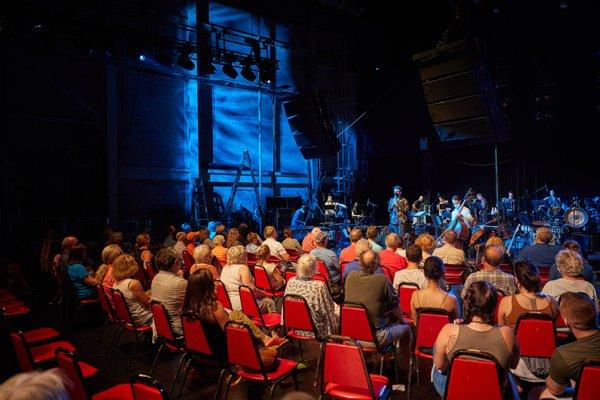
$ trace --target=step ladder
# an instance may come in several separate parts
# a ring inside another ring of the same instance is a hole
[[[252,168],[251,160],[249,155],[249,151],[245,150],[243,153],[242,160],[238,167],[227,203],[224,214],[223,214],[225,221],[230,221],[234,198],[236,193],[243,170],[248,169],[251,175],[254,193],[256,198],[258,212],[259,212],[260,223],[261,229],[264,219],[260,195],[259,192],[255,174]]]
[[[194,183],[193,198],[193,204],[192,202],[193,210],[192,214],[197,230],[201,227],[207,227],[209,220],[208,207],[206,199],[206,194],[205,190],[204,179],[200,178],[196,178]]]

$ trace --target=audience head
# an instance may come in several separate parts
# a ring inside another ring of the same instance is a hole
[[[376,271],[379,266],[379,258],[378,254],[371,250],[366,250],[368,251],[363,252],[359,258],[359,264],[363,272],[368,274],[372,274]]]
[[[327,246],[328,238],[328,234],[322,231],[318,233],[317,233],[314,238],[315,244],[320,247],[325,247]]]
[[[191,231],[186,234],[186,239],[188,243],[195,243],[196,240],[199,236],[199,232],[195,231]]]
[[[309,254],[302,254],[298,260],[297,265],[296,271],[298,277],[303,278],[312,278],[316,273],[316,258]]]
[[[198,234],[197,239],[198,243],[202,243],[207,239],[209,239],[210,235],[210,233],[207,228],[202,228],[197,232]]]
[[[176,228],[172,225],[170,225],[166,227],[166,232],[168,236],[173,236],[176,232]]]
[[[215,294],[215,287],[212,274],[208,269],[199,269],[188,277],[188,283],[182,307],[184,311],[190,310],[199,314],[202,319],[212,319],[212,314],[217,300]]]
[[[518,286],[528,292],[533,293],[538,293],[541,289],[541,282],[539,274],[537,268],[533,264],[526,262],[516,262],[514,266],[514,271]]]
[[[185,244],[186,242],[186,233],[184,232],[178,232],[176,236],[176,240]]]
[[[432,252],[436,247],[435,239],[432,235],[428,234],[420,234],[416,239],[414,244],[418,245],[423,251],[429,254],[433,253]]]
[[[109,265],[113,264],[115,259],[120,255],[123,254],[123,251],[120,246],[119,246],[115,244],[111,244],[103,248],[103,250],[101,256],[102,260],[104,264]]]
[[[560,299],[560,313],[566,324],[572,328],[582,331],[597,329],[596,318],[596,307],[594,301],[589,296],[584,293],[577,292],[565,292]]]
[[[423,271],[426,278],[430,280],[438,282],[444,275],[444,264],[441,258],[436,256],[432,256],[425,259],[424,264]]]
[[[355,228],[353,229],[352,229],[349,235],[351,243],[355,243],[354,244],[363,237],[361,229]]]
[[[505,246],[503,241],[500,237],[493,235],[495,236],[491,236],[486,242],[485,245],[486,247],[492,245],[498,246],[498,247],[504,251],[505,250]]]
[[[113,264],[112,276],[115,281],[121,281],[121,280],[133,277],[137,274],[139,268],[137,263],[134,257],[128,254],[122,254],[116,258]]]
[[[137,248],[146,247],[150,245],[150,236],[146,233],[142,233],[138,235],[136,239],[136,244]]]
[[[407,260],[411,263],[418,264],[421,262],[422,258],[422,248],[415,244],[411,244],[406,250],[406,256]]]
[[[372,246],[368,239],[359,239],[356,243],[355,247],[355,251],[357,258],[363,253],[367,250],[371,250]]]
[[[244,247],[240,245],[231,247],[227,251],[227,262],[229,265],[244,264],[244,266],[247,262],[246,253]]]
[[[224,235],[225,233],[225,225],[221,224],[217,224],[219,225],[216,225],[215,230],[216,235]]]
[[[293,234],[293,232],[291,228],[289,227],[285,227],[283,231],[284,238],[291,238]]]
[[[386,246],[387,248],[395,251],[399,246],[400,248],[400,238],[398,234],[394,233],[389,233],[386,237]]]
[[[485,263],[492,266],[496,268],[500,266],[504,255],[504,253],[500,247],[494,245],[490,245],[485,247],[483,257]]]
[[[266,261],[267,259],[270,255],[270,249],[268,245],[264,244],[260,246],[259,247],[256,252],[257,260],[262,261]]]
[[[562,277],[576,277],[582,273],[584,265],[583,260],[580,254],[576,252],[569,250],[562,250],[555,256],[555,262],[560,273]]]
[[[317,233],[321,232],[321,229],[318,227],[314,227],[311,231],[312,235],[316,235]]]
[[[119,245],[123,242],[124,236],[122,232],[118,231],[114,232],[112,232],[109,237],[109,244],[114,244]]]
[[[550,228],[546,227],[541,227],[536,231],[535,240],[538,243],[544,244],[548,244],[552,241],[553,237],[553,234]]]
[[[230,247],[234,246],[236,243],[236,241],[239,245],[239,241],[240,236],[239,231],[235,228],[231,228],[228,232],[227,236],[227,240],[226,247]]]
[[[366,235],[367,239],[375,240],[375,237],[376,239],[378,233],[378,229],[377,226],[369,226],[366,231]]]
[[[566,240],[563,244],[563,248],[569,250],[573,251],[577,253],[581,254],[581,248],[580,244],[576,241],[572,240]]]
[[[444,233],[444,238],[445,242],[451,245],[454,245],[455,241],[456,243],[457,236],[456,232],[453,230],[449,230]]]
[[[69,251],[68,263],[70,264],[77,263],[82,263],[84,260],[86,256],[86,249],[84,245],[80,243],[76,243]]]
[[[266,226],[264,229],[263,233],[265,238],[266,239],[270,238],[277,239],[277,231],[275,227],[273,226]]]
[[[64,251],[69,251],[74,245],[78,243],[78,239],[74,236],[67,236],[62,240],[61,247],[62,247]]]
[[[247,236],[247,242],[250,244],[257,244],[258,242],[258,236],[256,233],[252,232],[249,232]]]
[[[213,239],[212,241],[213,241],[214,246],[223,246],[225,242],[225,240],[224,236],[220,235],[216,235]]]
[[[164,248],[159,251],[157,255],[155,260],[157,268],[164,271],[175,270],[175,271],[179,269],[179,258],[173,248],[167,247],[169,248]]]
[[[210,264],[210,263],[212,256],[210,247],[203,244],[200,245],[194,248],[193,253],[192,255],[196,263],[200,264],[204,263],[205,264]]]
[[[496,290],[488,281],[475,281],[468,288],[465,295],[463,308],[465,323],[467,324],[473,321],[473,317],[479,317],[483,322],[491,325],[495,325],[494,313],[498,299],[498,295]]]
[[[0,399],[7,400],[68,400],[70,397],[67,391],[64,378],[58,367],[41,372],[37,371],[16,374],[8,379],[0,385]]]
[[[207,246],[212,250],[215,246],[214,241],[208,238],[201,243],[206,246]]]

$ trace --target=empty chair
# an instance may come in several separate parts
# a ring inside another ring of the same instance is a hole
[[[326,395],[332,398],[343,399],[383,399],[388,397],[390,393],[387,379],[384,375],[369,374],[366,365],[362,348],[359,342],[348,337],[338,336],[331,336],[328,342],[324,344],[320,357],[323,366],[322,371],[319,375],[321,396]],[[345,343],[335,343],[341,340]]]
[[[41,344],[41,342],[45,342],[54,339],[58,338],[60,336],[60,332],[50,327],[40,327],[21,332],[23,339],[27,345]],[[9,333],[14,330],[13,326],[9,317],[6,316],[4,309],[0,309],[0,325],[4,325],[7,329]]]

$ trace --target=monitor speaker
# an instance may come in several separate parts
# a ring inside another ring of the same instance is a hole
[[[328,111],[328,102],[325,94],[321,92],[312,92],[312,93],[294,96],[287,99],[283,104],[287,119],[295,141],[305,159],[323,158],[334,155],[340,150],[340,143],[335,133]]]

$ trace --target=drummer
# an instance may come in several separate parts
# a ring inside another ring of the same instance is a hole
[[[554,264],[555,257],[561,249],[560,247],[552,244],[553,234],[552,230],[547,227],[540,227],[536,232],[534,245],[528,245],[519,252],[516,261],[524,261],[532,263],[537,267],[544,266],[548,267]]]
[[[549,192],[549,196],[543,199],[543,202],[549,207],[555,204],[561,205],[561,199],[555,196],[555,192],[552,188]]]

